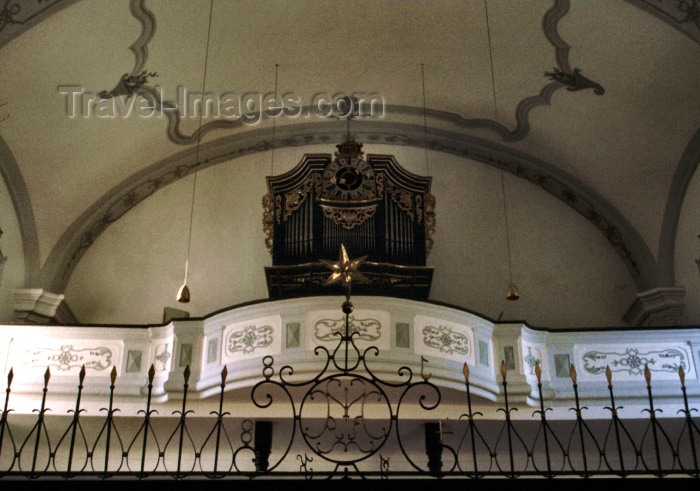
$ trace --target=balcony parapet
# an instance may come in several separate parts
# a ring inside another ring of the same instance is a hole
[[[604,370],[610,365],[615,383],[616,398],[628,404],[646,405],[647,395],[643,371],[648,364],[654,383],[654,397],[659,403],[677,404],[680,396],[679,366],[684,368],[689,398],[700,397],[696,359],[700,354],[700,328],[538,330],[521,323],[496,323],[467,311],[433,303],[394,298],[354,296],[355,311],[350,316],[350,328],[359,332],[354,339],[361,350],[375,345],[380,353],[367,355],[367,365],[385,381],[400,380],[399,367],[406,366],[419,375],[423,356],[427,361],[425,368],[435,385],[464,393],[463,363],[468,363],[472,393],[490,401],[502,401],[500,365],[503,360],[508,370],[508,390],[512,403],[539,405],[535,363],[541,366],[543,394],[549,406],[570,407],[574,397],[569,365],[576,368],[580,399],[604,405],[609,394]],[[156,404],[181,397],[184,367],[190,365],[189,397],[202,399],[219,393],[223,365],[228,369],[227,391],[250,387],[262,379],[263,357],[273,357],[275,370],[285,365],[294,367],[294,377],[302,381],[313,377],[323,366],[326,358],[313,354],[318,345],[331,350],[338,344],[338,333],[345,327],[338,297],[313,297],[255,303],[229,309],[201,318],[174,320],[161,326],[126,326],[0,325],[0,368],[4,374],[14,367],[13,394],[37,394],[42,388],[44,370],[51,368],[51,397],[73,399],[79,370],[85,364],[87,375],[84,392],[87,399],[107,392],[112,366],[117,368],[116,396],[124,400],[141,400],[146,392],[148,368],[154,365],[153,400]]]

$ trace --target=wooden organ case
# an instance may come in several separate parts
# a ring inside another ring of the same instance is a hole
[[[340,285],[322,286],[330,273],[318,259],[337,260],[340,246],[344,244],[351,258],[369,256],[359,270],[369,279],[367,283],[353,285],[353,293],[427,299],[432,281],[433,268],[426,265],[426,258],[432,246],[435,226],[435,199],[430,192],[431,178],[413,174],[403,169],[391,155],[370,155],[363,159],[362,144],[349,140],[339,145],[334,159],[330,154],[307,154],[295,168],[284,174],[267,177],[268,194],[263,197],[265,242],[272,255],[273,266],[265,268],[269,294],[272,299],[341,293]]]

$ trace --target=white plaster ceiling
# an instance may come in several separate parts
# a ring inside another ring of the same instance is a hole
[[[495,120],[514,132],[517,106],[526,97],[536,96],[549,81],[543,74],[557,65],[554,47],[543,31],[543,17],[550,8],[570,2],[550,0],[488,0],[493,74],[494,105],[485,9],[482,1],[273,1],[241,2],[215,0],[213,10],[206,90],[219,93],[270,92],[274,87],[275,64],[279,64],[279,92],[296,92],[306,103],[315,92],[378,92],[391,105],[422,107],[421,63],[425,64],[427,108],[454,113],[468,120],[479,118]],[[700,48],[692,39],[629,2],[617,1],[572,2],[555,28],[569,47],[569,65],[605,88],[605,95],[595,95],[591,89],[572,92],[560,87],[547,103],[529,112],[530,133],[518,141],[508,141],[493,129],[464,126],[430,116],[429,128],[460,132],[542,159],[596,193],[631,225],[655,258],[658,252],[666,204],[679,161],[700,123]],[[58,86],[79,85],[90,91],[110,90],[135,64],[129,47],[141,34],[142,24],[130,11],[130,3],[83,0],[68,5],[12,39],[0,49],[0,101],[9,118],[0,123],[0,135],[9,148],[25,185],[34,215],[40,269],[71,225],[79,224],[82,215],[102,199],[110,199],[112,189],[155,164],[195,147],[168,139],[166,118],[67,118]],[[156,21],[144,68],[159,73],[148,85],[161,87],[167,98],[174,98],[178,85],[199,92],[203,76],[209,2],[142,1]],[[219,138],[234,139],[248,132],[272,126],[269,119],[255,125],[206,132],[203,143]],[[313,118],[278,118],[277,131],[291,125],[300,132],[306,124],[324,123],[336,131],[340,123]],[[381,121],[422,125],[422,116],[388,112]],[[181,134],[188,136],[198,127],[196,118],[181,122]],[[249,206],[260,208],[257,198]]]

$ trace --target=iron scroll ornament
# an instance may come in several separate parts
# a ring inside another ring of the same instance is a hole
[[[442,397],[438,387],[431,383],[422,368],[419,380],[414,380],[413,369],[403,365],[397,370],[398,380],[394,382],[381,379],[373,372],[368,359],[379,356],[379,349],[373,345],[361,351],[354,342],[359,332],[350,332],[350,310],[345,303],[345,332],[335,332],[339,342],[332,351],[324,346],[316,346],[313,354],[323,360],[324,366],[310,378],[299,381],[294,379],[294,368],[288,365],[282,366],[275,377],[274,358],[267,355],[263,360],[262,380],[252,388],[251,401],[260,409],[267,409],[276,401],[275,393],[287,399],[293,416],[294,424],[286,446],[277,460],[271,463],[266,472],[271,472],[284,462],[292,447],[298,433],[314,456],[306,460],[311,462],[316,456],[333,466],[333,472],[361,472],[357,465],[378,454],[388,441],[394,438],[404,458],[418,472],[428,474],[429,470],[420,465],[407,449],[402,438],[401,407],[415,396],[421,408],[426,411],[435,410],[439,405]],[[376,468],[380,470],[387,463],[380,453]],[[456,454],[449,446],[440,444],[451,454]],[[307,469],[309,479],[313,477],[313,470]],[[366,416],[371,405],[372,419]],[[456,458],[451,467],[448,471],[455,469]],[[300,391],[302,396],[294,397]]]

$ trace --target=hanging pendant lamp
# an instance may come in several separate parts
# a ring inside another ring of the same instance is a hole
[[[190,300],[190,291],[187,284],[189,268],[194,211],[196,185],[197,181],[197,174],[199,163],[199,155],[201,140],[202,118],[205,105],[204,99],[205,95],[210,40],[213,5],[213,0],[210,1],[206,47],[205,54],[202,87],[202,104],[200,109],[195,158],[192,193],[190,215],[188,238],[187,255],[185,266],[185,272],[183,284],[179,289],[176,296],[178,302],[187,304]]]

